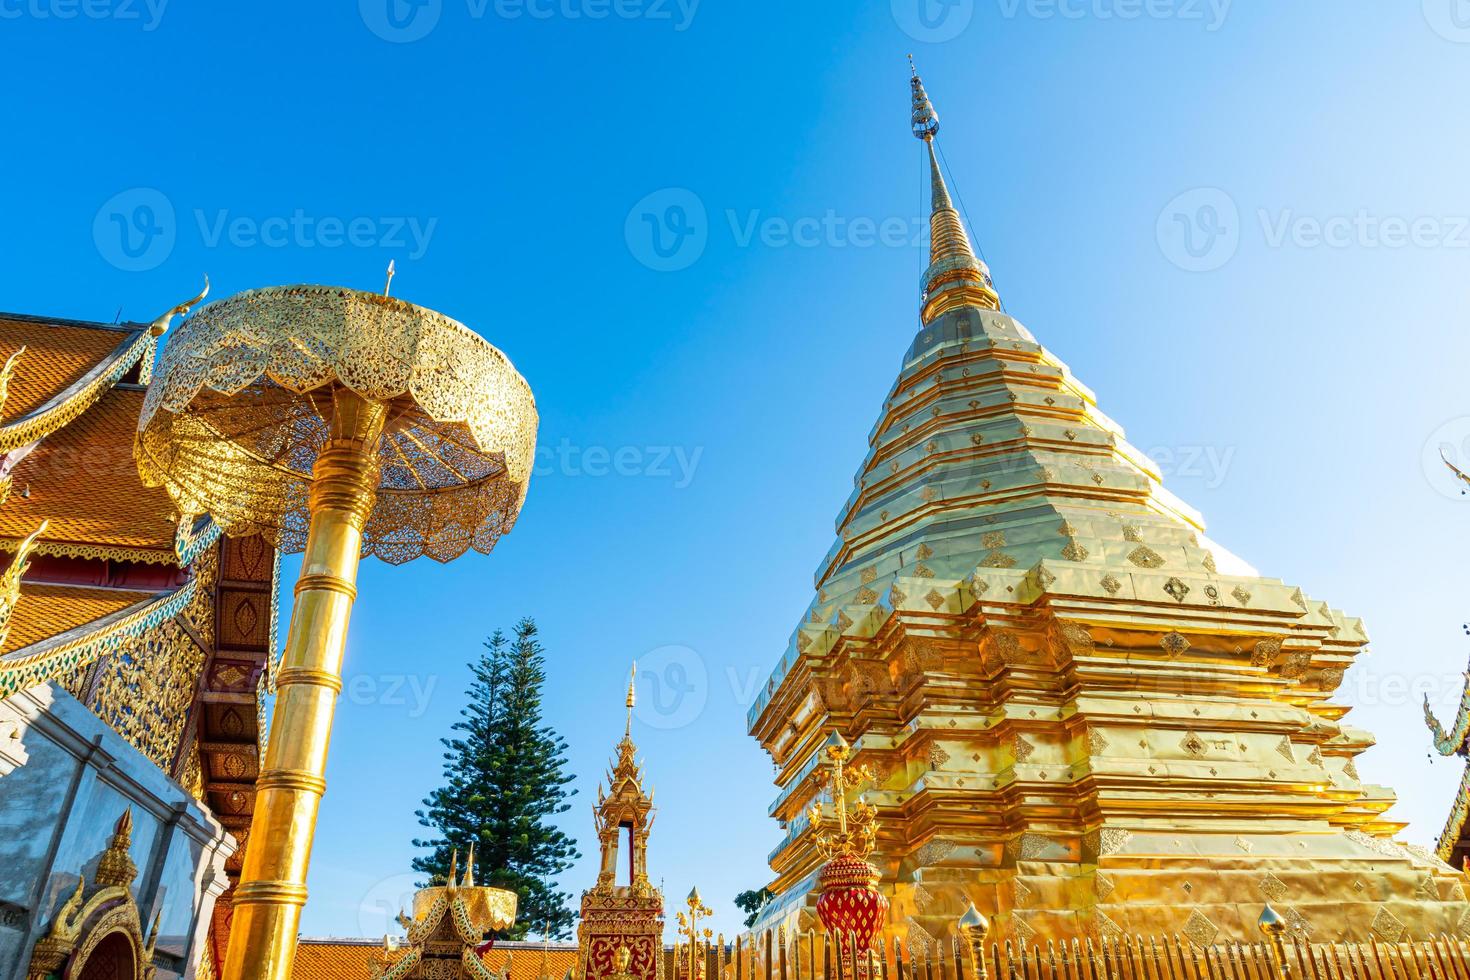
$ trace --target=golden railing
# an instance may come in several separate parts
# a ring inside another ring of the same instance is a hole
[[[883,938],[878,948],[855,954],[855,944],[836,944],[834,937],[817,931],[790,933],[780,929],[707,946],[698,980],[1470,980],[1470,944],[1447,936],[1416,942],[1310,943],[1302,934],[1266,933],[1261,941],[1198,944],[1179,936],[1102,938],[1024,946],[963,937],[908,944],[893,936]],[[665,980],[689,980],[687,946],[682,957],[667,949],[661,975]]]

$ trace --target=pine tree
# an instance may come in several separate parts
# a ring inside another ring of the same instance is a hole
[[[463,856],[473,841],[476,852],[477,883],[516,891],[520,897],[517,924],[503,938],[518,939],[545,931],[558,938],[568,936],[575,917],[568,903],[571,894],[557,891],[554,879],[579,857],[574,840],[550,824],[550,818],[568,811],[572,777],[564,773],[566,743],[541,717],[542,688],[546,679],[543,652],[534,622],[527,617],[516,624],[512,641],[497,629],[485,645],[485,651],[471,667],[473,676],[462,718],[452,728],[462,736],[444,739],[444,785],[424,800],[425,809],[416,812],[421,824],[437,832],[435,839],[412,841],[430,852],[413,859],[414,870],[428,874],[432,883],[443,883],[448,873],[453,849]]]

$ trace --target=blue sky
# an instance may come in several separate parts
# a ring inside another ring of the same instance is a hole
[[[1470,506],[1424,457],[1470,437],[1466,385],[1470,184],[1465,179],[1470,9],[1462,0],[1297,0],[897,0],[856,4],[738,0],[370,0],[329,4],[114,0],[0,0],[4,202],[2,309],[94,319],[151,318],[212,275],[217,296],[256,286],[311,281],[378,289],[389,258],[398,264],[394,293],[466,321],[512,357],[539,397],[543,454],[520,525],[492,556],[395,568],[365,563],[303,925],[306,935],[381,934],[387,909],[409,891],[415,806],[438,779],[439,751],[483,636],[527,613],[538,618],[549,655],[548,717],[568,738],[581,792],[564,823],[588,855],[565,884],[576,893],[594,877],[589,803],[622,724],[622,687],[634,657],[651,666],[636,732],[660,803],[650,867],[674,897],[697,884],[728,932],[738,922],[730,897],[765,880],[772,767],[744,730],[744,706],[796,626],[875,415],[916,325],[922,159],[908,131],[905,53],[913,51],[943,120],[942,147],[1007,306],[1097,391],[1103,408],[1160,460],[1172,489],[1205,513],[1212,537],[1260,568],[1365,619],[1375,643],[1341,691],[1381,744],[1359,762],[1364,779],[1395,785],[1411,841],[1437,835],[1461,767],[1429,760],[1418,690],[1451,711],[1468,649],[1460,629]]]

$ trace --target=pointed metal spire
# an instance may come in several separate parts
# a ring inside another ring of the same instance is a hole
[[[625,703],[627,711],[627,719],[625,729],[625,738],[631,738],[631,724],[636,703],[636,693],[635,689],[637,665],[635,660],[632,665]]]
[[[472,887],[474,884],[474,876],[475,843],[472,841],[470,845],[464,875],[461,884],[465,887]]]
[[[924,142],[929,160],[931,189],[930,241],[930,265],[925,271],[922,282],[923,302],[922,318],[925,324],[949,310],[968,305],[997,310],[1001,307],[987,267],[977,256],[946,185],[936,150],[935,138],[939,130],[939,119],[910,56],[912,105],[911,128],[913,135]]]

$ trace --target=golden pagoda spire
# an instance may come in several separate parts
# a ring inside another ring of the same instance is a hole
[[[914,136],[924,142],[930,166],[931,200],[930,231],[930,264],[924,273],[922,318],[925,323],[950,310],[967,304],[998,311],[1000,302],[987,267],[977,256],[945,183],[934,143],[939,129],[939,119],[910,56],[912,105],[911,128]]]
[[[636,701],[635,685],[636,681],[636,660],[632,665],[625,703],[627,712],[627,717],[625,729],[625,739],[631,739],[631,724]]]

